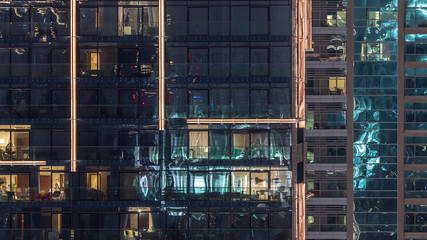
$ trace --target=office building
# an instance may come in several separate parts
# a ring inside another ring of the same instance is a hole
[[[301,28],[305,18],[300,16],[297,28],[297,9],[306,11],[301,4],[291,0],[263,1],[14,1],[0,1],[0,239],[239,239],[292,239],[303,237],[305,231],[296,222],[304,219],[304,187],[302,175],[297,180],[296,167],[303,158],[299,156],[302,139],[297,137],[298,127],[304,126],[304,72],[292,71],[299,62],[302,68],[306,29]]]

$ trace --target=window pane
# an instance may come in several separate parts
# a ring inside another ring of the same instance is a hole
[[[210,35],[228,35],[229,33],[229,7],[210,7],[209,10],[209,31]]]
[[[290,29],[291,23],[290,14],[286,14],[284,13],[289,13],[291,12],[288,6],[271,6],[270,8],[271,14],[270,18],[270,23],[271,35],[290,35]]]
[[[233,89],[232,91],[231,108],[233,116],[239,118],[244,118],[249,116],[249,90],[245,89]]]
[[[30,31],[30,27],[29,25],[30,21],[29,14],[30,16],[29,9],[30,8],[12,8],[11,15],[11,35],[14,36],[27,36]]]
[[[256,35],[263,35],[268,34],[268,8],[251,8],[251,34]]]
[[[52,76],[57,77],[64,77],[69,76],[69,69],[68,65],[69,61],[69,53],[68,49],[52,49]]]
[[[141,14],[139,13],[143,10],[140,8],[123,8],[123,35],[141,35],[142,31],[140,28],[138,23],[142,23]]]
[[[211,89],[210,92],[210,116],[214,118],[228,118],[230,114],[230,99],[229,90],[227,89]]]
[[[232,7],[231,10],[231,34],[234,35],[248,35],[249,33],[249,7]]]
[[[231,51],[231,75],[234,76],[242,77],[249,76],[249,49],[247,48],[232,48]]]
[[[99,34],[101,36],[112,36],[117,35],[117,8],[115,7],[100,7],[99,10],[99,17],[100,21]]]
[[[169,36],[170,35],[186,35],[187,33],[187,7],[183,6],[168,6],[167,8],[167,12],[170,17],[170,23],[167,24],[167,28]]]
[[[53,90],[52,93],[52,116],[58,118],[64,118],[69,117],[69,91],[65,90]]]
[[[271,50],[271,62],[270,67],[271,73],[270,71],[271,76],[289,77],[290,76],[291,68],[291,62],[290,64],[291,59],[290,57],[291,55],[290,48],[286,47],[272,47]]]
[[[268,75],[268,49],[251,49],[251,75],[254,76],[264,76]]]
[[[80,8],[80,35],[96,35],[97,33],[97,9],[95,8]]]
[[[34,117],[43,117],[47,118],[50,117],[51,103],[50,104],[51,98],[49,89],[32,89],[31,92],[31,116]]]
[[[229,76],[229,48],[211,48],[209,52],[210,58],[210,67],[209,71],[210,73],[209,75],[213,77],[225,77]]]
[[[144,7],[143,10],[143,32],[144,36],[154,36],[158,34],[158,7]]]
[[[169,64],[167,69],[169,76],[174,77],[183,77],[187,75],[187,56],[186,58],[187,53],[187,49],[184,47],[168,47],[167,50],[167,54],[169,61],[167,61],[171,64]]]
[[[197,118],[204,117],[208,117],[208,91],[206,90],[191,90],[189,91],[190,103],[190,117]]]
[[[10,8],[0,8],[0,36],[9,36],[10,34]]]
[[[28,49],[18,48],[16,48],[11,50],[11,76],[14,77],[28,77],[29,75],[29,56]]]
[[[250,92],[251,106],[251,116],[254,117],[267,117],[268,115],[268,111],[269,107],[268,102],[268,90],[251,90]]]
[[[189,64],[190,62],[189,71],[189,75],[194,77],[201,76],[207,76],[208,72],[208,50],[206,49],[189,49]]]
[[[50,75],[50,49],[34,48],[33,48],[31,52],[31,76],[34,77],[49,77]]]
[[[29,116],[29,105],[30,101],[29,96],[29,90],[12,90],[11,93],[11,107],[12,118],[28,118]]]
[[[208,131],[190,131],[189,134],[189,158],[194,159],[207,159],[209,151],[208,146]]]
[[[2,56],[0,59],[0,77],[9,77],[10,73],[10,50],[8,49],[3,49],[5,48],[1,49],[0,50],[0,56]]]
[[[204,35],[208,34],[208,9],[206,8],[189,8],[189,34],[192,35]]]

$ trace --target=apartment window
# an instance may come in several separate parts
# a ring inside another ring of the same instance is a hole
[[[214,77],[225,77],[229,76],[229,65],[230,67],[229,59],[230,57],[229,48],[211,48],[209,52],[209,76]]]
[[[19,89],[13,89],[10,91],[11,101],[11,117],[14,118],[28,118],[29,116],[30,102],[30,92],[29,90]]]
[[[249,101],[249,89],[231,89],[231,110],[233,117],[240,118],[245,118],[249,116],[249,108],[250,110]]]
[[[272,47],[270,50],[270,57],[271,61],[270,66],[270,75],[274,77],[290,77],[291,73],[291,64],[289,56],[291,55],[291,51],[290,48],[286,47]]]
[[[208,33],[208,16],[209,16],[208,12],[208,8],[189,8],[189,26],[188,24],[189,30],[189,34],[192,35],[207,35]]]
[[[197,160],[198,159],[206,159],[208,158],[209,150],[209,144],[208,131],[190,131],[189,134],[189,158]]]
[[[187,75],[194,77],[208,76],[208,49],[189,49],[189,55],[188,53],[189,61],[189,68],[188,70],[189,74]]]
[[[290,24],[284,24],[282,23],[287,23],[291,21],[290,16],[292,15],[288,14],[283,14],[291,12],[289,6],[271,6],[270,9],[271,18],[270,23],[270,30],[271,30],[270,34],[273,35],[285,35],[289,36],[290,34],[291,29],[290,28]],[[288,55],[283,55],[286,56],[290,56]]]
[[[170,18],[170,22],[167,23],[167,30],[169,35],[186,35],[187,33],[187,24],[188,26],[187,19],[187,9],[189,9],[185,6],[168,6],[167,9],[167,14],[168,14]]]
[[[80,75],[84,77],[110,77],[114,75],[116,70],[117,55],[115,48],[102,48],[100,49],[80,49]]]
[[[252,35],[264,35],[268,34],[268,28],[269,24],[268,15],[268,8],[250,8],[250,14],[251,12],[250,19],[250,30]]]
[[[231,7],[231,34],[236,36],[243,35],[249,35],[249,21],[250,23],[249,16],[249,7],[242,7],[244,6],[239,7],[235,6],[236,7]]]
[[[11,49],[11,76],[14,77],[28,77],[30,68],[29,65],[29,53],[28,49],[22,48],[13,48],[15,49]]]
[[[267,76],[269,71],[269,64],[268,49],[251,49],[251,76]]]
[[[84,160],[95,160],[99,157],[97,153],[98,151],[97,147],[98,143],[97,132],[93,131],[80,131],[79,134],[79,138],[78,145],[79,143],[78,153],[79,159]]]
[[[50,75],[51,65],[50,67],[51,59],[51,51],[50,49],[42,48],[32,48],[31,53],[31,76],[34,77],[49,77]]]
[[[252,89],[251,91],[250,89],[250,101],[251,113],[251,117],[259,118],[263,118],[268,116],[269,106],[268,100],[269,100],[268,90],[256,90]]]
[[[99,20],[98,35],[101,36],[113,36],[117,35],[117,23],[118,15],[117,8],[115,7],[99,7],[98,10]]]
[[[210,89],[209,94],[209,103],[210,117],[215,118],[226,118],[230,116],[230,90],[228,89]]]
[[[11,14],[10,18],[11,22],[11,35],[14,36],[27,36],[30,31],[30,9],[28,8],[11,8]]]
[[[52,158],[56,160],[60,160],[69,159],[70,155],[70,133],[65,131],[52,131],[51,135],[52,143],[51,141],[52,151]]]
[[[68,90],[62,90],[56,89],[51,91],[52,103],[52,117],[57,118],[64,118],[69,117],[70,113],[69,102],[70,101],[69,94],[70,94]]]
[[[346,87],[345,85],[346,81],[346,77],[329,77],[329,89],[331,94],[334,95],[345,95],[346,91]]]
[[[208,117],[208,103],[209,99],[208,94],[208,90],[189,90],[189,94],[190,112],[189,116],[192,118],[204,118]]]
[[[138,90],[120,90],[119,93],[119,104],[118,115],[123,118],[133,118],[137,117],[138,113]]]
[[[69,76],[69,60],[70,62],[69,54],[69,50],[64,48],[65,49],[52,49],[52,57],[51,55],[52,63],[52,76],[57,77],[65,77]]]
[[[80,8],[80,17],[79,21],[80,25],[79,31],[80,35],[96,35],[97,33],[97,29],[99,22],[98,23],[97,9],[95,8]]]
[[[41,88],[40,89],[36,88],[32,88],[30,97],[31,103],[31,116],[37,118],[47,118],[51,116],[51,97],[50,90]]]
[[[2,20],[0,24],[0,36],[9,36],[10,34],[10,25],[8,22],[10,21],[10,17],[11,13],[10,8],[6,7],[0,7],[0,19],[2,19]]]
[[[209,31],[210,35],[228,35],[229,33],[230,20],[229,7],[222,6],[220,7],[210,7],[209,10]]]
[[[247,48],[231,48],[231,76],[240,77],[245,77],[249,76],[249,68],[250,56],[249,49]]]
[[[30,126],[22,125],[0,125],[0,158],[3,160],[25,160],[29,159],[30,155],[29,156],[30,151],[29,142],[29,132]]]

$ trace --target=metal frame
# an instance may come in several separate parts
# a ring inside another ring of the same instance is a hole
[[[71,172],[77,172],[77,95],[77,88],[76,84],[77,78],[77,71],[76,67],[77,63],[77,41],[76,37],[77,13],[77,0],[70,0],[70,168]]]

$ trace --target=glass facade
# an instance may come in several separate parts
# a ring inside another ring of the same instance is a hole
[[[22,1],[0,2],[0,143],[0,239],[202,239],[293,239],[293,203],[292,144],[295,125],[290,123],[270,123],[270,120],[294,119],[292,93],[292,1],[172,1],[166,3],[153,1],[79,1],[76,13],[76,57],[70,44],[70,31],[73,27],[70,2],[56,1]],[[329,115],[334,118],[333,128],[340,128],[345,121],[339,109],[334,109]],[[76,99],[77,124],[76,133],[70,126],[73,120],[72,99]],[[70,86],[70,66],[76,66],[76,92]],[[70,156],[75,151],[77,155],[77,172],[70,169]],[[159,29],[165,27],[165,49],[159,45]],[[159,60],[165,65],[164,79],[159,79],[161,69]],[[163,99],[159,93],[163,80],[166,86]],[[165,20],[161,19],[159,8],[165,7]],[[342,87],[341,78],[329,80]],[[221,123],[221,119],[233,119],[234,123]],[[72,148],[71,137],[76,139],[77,147]],[[164,131],[160,125],[162,119],[166,124]],[[164,120],[161,110],[163,104],[165,108]]]
[[[353,141],[354,145],[353,157],[354,175],[353,173],[354,225],[353,235],[357,239],[396,239],[397,219],[397,108],[397,85],[398,7],[398,1],[354,1],[354,44],[353,48],[354,54],[354,86]]]

